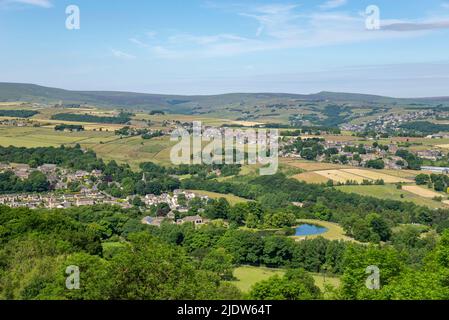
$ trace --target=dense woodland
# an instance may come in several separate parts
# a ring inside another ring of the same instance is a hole
[[[25,118],[29,118],[39,113],[39,112],[31,110],[0,110],[0,116],[3,117]]]
[[[96,123],[120,124],[127,124],[131,119],[129,113],[122,113],[115,117],[102,116],[98,116],[86,114],[78,114],[64,113],[56,114],[51,117],[52,120],[57,120],[77,122]]]
[[[449,299],[447,276],[449,269],[449,210],[434,210],[411,203],[379,199],[340,192],[331,185],[311,185],[286,177],[282,172],[272,176],[238,175],[240,166],[192,166],[164,167],[151,163],[142,163],[138,172],[112,161],[106,164],[93,153],[77,146],[73,148],[0,148],[0,162],[28,163],[33,166],[50,163],[81,170],[99,169],[103,171],[101,189],[117,196],[158,194],[179,188],[204,190],[240,196],[251,201],[231,206],[225,199],[191,202],[188,215],[199,214],[214,222],[196,229],[193,224],[176,225],[164,221],[160,228],[142,224],[141,219],[149,212],[142,212],[138,200],[130,210],[107,206],[96,206],[55,210],[40,210],[16,209],[0,206],[0,298],[9,299],[310,299]],[[331,241],[321,238],[296,242],[290,236],[297,219],[311,218],[339,223],[356,242]],[[249,293],[241,293],[231,282],[233,269],[241,265],[267,266],[287,269],[285,276],[271,278],[255,285]],[[45,181],[37,174],[24,181],[19,181],[9,173],[0,175],[0,188],[16,185],[25,192],[45,190]],[[328,288],[324,293],[317,288],[308,271],[341,276],[341,288]],[[65,290],[65,268],[70,265],[79,265],[83,277],[81,290]],[[381,269],[381,290],[368,290],[365,285],[366,277],[365,268],[374,264]],[[153,216],[164,216],[169,212],[162,206],[150,209]],[[216,180],[216,170],[229,177],[223,181]],[[414,227],[415,223],[427,228],[425,234]],[[427,180],[436,184],[439,178],[429,176]]]
[[[0,194],[18,193],[35,192],[45,192],[50,190],[50,184],[47,179],[45,175],[37,171],[31,173],[28,179],[23,180],[17,177],[13,172],[9,171],[4,173],[0,173]]]
[[[388,244],[366,246],[347,242],[329,241],[321,238],[296,242],[284,236],[243,230],[218,223],[196,228],[190,224],[179,225],[164,224],[159,228],[142,225],[139,218],[141,213],[136,209],[127,210],[104,206],[94,206],[87,208],[75,208],[64,210],[37,210],[0,208],[0,298],[7,299],[238,299],[244,298],[259,299],[321,299],[325,296],[314,284],[313,279],[305,271],[322,272],[341,276],[342,284],[339,289],[328,289],[327,296],[336,299],[449,299],[449,289],[446,276],[449,270],[449,233],[445,231],[438,241],[432,234],[424,238],[411,229],[404,229]],[[233,268],[241,264],[262,265],[287,268],[288,272],[282,277],[274,277],[256,284],[249,293],[244,294],[231,284]],[[378,265],[382,273],[380,290],[368,290],[365,286],[365,269],[367,265]],[[82,278],[81,290],[69,290],[65,288],[66,268],[71,265],[79,265]]]

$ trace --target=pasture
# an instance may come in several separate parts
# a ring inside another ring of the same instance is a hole
[[[325,177],[317,173],[313,172],[303,172],[305,173],[298,174],[293,176],[293,178],[297,179],[297,180],[306,182],[307,183],[316,184],[320,184],[328,182],[330,180]]]
[[[396,185],[380,185],[358,186],[339,186],[335,188],[339,190],[348,193],[353,193],[358,194],[364,196],[369,196],[381,199],[385,199],[398,201],[405,202],[411,202],[417,205],[424,206],[434,209],[440,208],[444,207],[444,204],[440,202],[432,200],[431,198],[425,198],[418,194],[407,191],[407,186],[403,186],[402,189],[397,189]]]
[[[291,159],[287,158],[280,158],[280,162],[283,164],[291,166],[306,171],[332,170],[338,169],[351,168],[353,167],[348,166],[342,165],[329,163],[319,162],[300,160]]]
[[[346,172],[341,170],[324,170],[322,171],[315,171],[316,174],[323,176],[327,180],[331,180],[335,182],[341,183],[345,183],[348,181],[353,181],[358,183],[362,183],[364,179],[365,180],[371,180],[364,177]]]
[[[90,145],[88,147],[95,151],[97,155],[107,161],[112,160],[122,163],[128,163],[133,168],[137,168],[140,163],[145,162],[153,162],[162,165],[171,165],[170,156],[171,147],[176,143],[170,141],[168,137],[162,137],[149,140],[145,140],[140,137],[133,137],[120,139],[116,137],[115,139],[106,143]]]
[[[414,194],[418,195],[425,198],[430,198],[430,199],[443,196],[443,194],[439,193],[428,188],[426,188],[418,186],[410,185],[412,186],[403,186],[403,188],[402,189]]]
[[[343,169],[340,171],[342,171],[362,177],[371,180],[384,180],[385,183],[411,183],[414,181],[407,179],[398,177],[385,174],[381,172],[377,171],[366,170],[360,169]]]
[[[19,147],[25,147],[29,148],[36,147],[48,147],[52,146],[57,147],[63,144],[68,145],[73,145],[78,143],[86,145],[94,145],[100,143],[100,141],[107,142],[116,138],[113,133],[101,132],[74,132],[70,133],[66,132],[58,132],[51,128],[18,127],[10,127],[0,126],[0,145],[6,147],[11,145]]]
[[[315,171],[313,172],[324,177],[328,180],[332,180],[339,183],[345,183],[348,181],[354,181],[360,184],[365,180],[370,181],[382,180],[386,183],[412,183],[413,181],[409,179],[403,178],[396,176],[388,175],[379,171],[370,170],[362,169],[341,169],[339,170],[329,170]]]
[[[250,200],[245,199],[231,194],[224,194],[206,191],[198,190],[187,190],[189,191],[202,196],[207,196],[212,199],[215,199],[224,198],[228,201],[230,205],[234,206],[235,204],[242,203],[250,201]]]
[[[235,269],[234,272],[234,276],[236,280],[230,282],[237,286],[243,293],[248,293],[254,285],[258,282],[262,281],[267,280],[273,276],[282,276],[285,274],[285,270],[281,269],[277,269],[262,267],[246,266],[242,266]],[[340,287],[340,280],[338,277],[330,276],[325,276],[322,274],[310,273],[314,279],[317,286],[323,291],[325,290],[325,285],[330,285],[334,287]]]

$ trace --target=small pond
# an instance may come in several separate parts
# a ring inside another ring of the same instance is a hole
[[[295,228],[296,231],[295,236],[306,236],[317,235],[322,234],[328,231],[328,229],[324,227],[319,226],[310,224],[303,224]]]

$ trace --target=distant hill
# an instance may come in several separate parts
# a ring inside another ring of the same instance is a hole
[[[200,96],[170,95],[107,91],[75,91],[46,87],[33,84],[5,83],[0,83],[0,102],[17,101],[44,103],[57,103],[61,101],[65,104],[87,104],[105,107],[152,110],[162,110],[180,113],[191,113],[198,109],[216,111],[223,107],[268,104],[280,104],[294,101],[327,102],[363,104],[436,104],[449,101],[449,97],[410,99],[400,99],[373,95],[346,93],[323,92],[307,95],[279,93],[234,93],[218,95]]]

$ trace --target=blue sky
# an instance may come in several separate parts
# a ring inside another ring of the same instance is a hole
[[[0,0],[0,81],[33,83],[69,89],[90,90],[117,90],[156,93],[189,94],[211,94],[233,92],[276,92],[311,93],[325,90],[379,94],[400,97],[449,96],[449,0],[330,0],[272,1],[166,0],[162,1],[126,0]],[[65,26],[67,6],[74,4],[80,8],[80,30],[68,30]],[[366,6],[377,5],[380,11],[380,30],[366,30]]]

